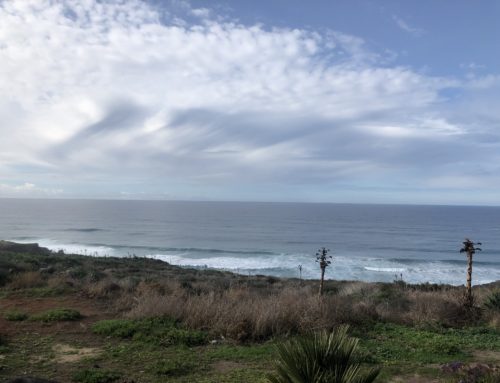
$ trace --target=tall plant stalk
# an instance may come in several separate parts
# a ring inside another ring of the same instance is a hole
[[[467,257],[467,271],[466,290],[464,300],[464,305],[469,308],[473,307],[474,301],[472,290],[472,278],[473,256],[476,251],[481,251],[482,249],[476,246],[481,244],[480,242],[474,243],[470,239],[466,238],[460,251],[460,253],[466,253]]]
[[[324,247],[321,247],[316,254],[316,262],[318,262],[320,266],[321,274],[319,292],[319,296],[322,296],[324,287],[324,277],[326,269],[331,263],[332,256],[329,256],[328,253],[330,250]]]

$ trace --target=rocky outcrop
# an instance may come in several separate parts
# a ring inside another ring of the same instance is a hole
[[[36,243],[15,243],[13,242],[0,240],[0,252],[24,253],[34,254],[41,255],[48,255],[52,253],[48,248],[41,247]]]

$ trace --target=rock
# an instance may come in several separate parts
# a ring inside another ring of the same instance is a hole
[[[42,255],[48,255],[52,253],[48,248],[41,247],[36,243],[28,243],[24,244],[12,242],[8,241],[0,240],[0,252],[4,251],[7,252],[20,253],[24,253]]]

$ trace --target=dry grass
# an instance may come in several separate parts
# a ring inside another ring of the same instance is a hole
[[[157,283],[150,284],[143,282],[138,285],[133,298],[129,300],[130,309],[126,315],[131,318],[142,318],[168,316],[180,321],[190,328],[209,331],[212,335],[228,337],[241,341],[266,339],[275,336],[301,333],[321,329],[329,329],[338,324],[345,323],[357,326],[382,321],[412,325],[423,325],[453,327],[466,325],[472,320],[478,320],[477,315],[473,318],[464,310],[460,300],[462,293],[460,288],[445,287],[435,288],[431,292],[427,287],[403,286],[392,284],[345,283],[342,288],[319,299],[315,285],[300,286],[296,284],[277,288],[273,286],[263,289],[234,284],[228,288],[209,291],[207,287],[197,288],[193,285],[172,282],[160,288]],[[498,316],[484,314],[484,320],[494,326],[498,325]]]
[[[377,283],[325,281],[325,295],[318,299],[318,282],[291,280],[262,276],[243,276],[210,270],[199,270],[174,267],[162,262],[148,259],[119,259],[61,255],[41,256],[26,255],[24,260],[17,254],[10,256],[5,254],[0,269],[6,276],[3,281],[9,282],[8,288],[18,290],[46,286],[50,291],[62,286],[67,286],[61,293],[81,294],[103,300],[115,309],[115,314],[136,318],[167,316],[180,321],[189,328],[206,330],[214,336],[225,336],[243,341],[267,339],[271,337],[331,328],[336,325],[346,323],[356,326],[364,326],[378,321],[410,325],[458,327],[470,324],[488,324],[493,327],[499,327],[500,320],[497,312],[484,306],[484,302],[500,284],[483,285],[473,288],[477,305],[481,307],[472,313],[464,310],[462,305],[463,287],[430,284],[408,285],[401,281],[394,283]],[[45,272],[31,271],[34,265]],[[39,294],[52,293],[40,290]]]
[[[42,275],[39,271],[27,271],[14,275],[11,281],[8,286],[10,288],[14,290],[32,288],[44,286],[46,282],[45,281]]]
[[[127,315],[132,318],[143,318],[159,316],[168,316],[180,321],[190,328],[207,330],[218,336],[224,336],[242,341],[266,339],[273,336],[301,333],[317,329],[330,328],[341,323],[353,323],[360,324],[377,319],[378,315],[373,305],[365,302],[351,303],[350,296],[330,295],[318,298],[316,289],[309,287],[290,287],[267,294],[259,294],[249,288],[241,287],[230,288],[220,292],[212,292],[192,295],[185,289],[179,287],[170,294],[163,295],[153,291],[137,297],[135,303]]]

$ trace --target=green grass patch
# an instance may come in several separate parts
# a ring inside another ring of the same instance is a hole
[[[5,311],[4,317],[6,320],[11,321],[23,321],[29,318],[27,313],[17,310],[10,310],[6,312]]]
[[[45,322],[64,321],[75,321],[81,319],[82,317],[81,313],[77,310],[64,308],[56,308],[39,313],[34,315],[30,317],[30,320],[37,321]]]
[[[124,319],[106,320],[97,322],[93,325],[92,330],[96,334],[126,339],[165,346],[178,345],[194,346],[206,344],[207,336],[204,332],[184,329],[176,322],[167,318],[151,318],[153,319],[132,320]]]
[[[110,383],[115,381],[121,378],[119,374],[113,371],[104,370],[100,369],[87,369],[78,371],[73,374],[72,379],[74,382],[85,383]]]
[[[210,359],[215,361],[218,360],[223,360],[239,362],[266,362],[275,358],[276,356],[276,349],[274,343],[269,342],[264,344],[246,345],[234,346],[236,345],[218,345],[209,347],[206,351],[206,356]]]
[[[22,290],[18,293],[26,297],[41,298],[48,297],[52,297],[64,295],[72,291],[69,287],[36,287]]]
[[[151,370],[155,375],[165,377],[173,377],[182,376],[190,374],[194,370],[198,368],[197,364],[191,360],[165,359],[156,362],[152,367]]]
[[[451,329],[435,329],[431,330],[414,328],[391,324],[378,324],[366,334],[356,334],[361,340],[361,344],[365,350],[371,354],[375,363],[396,364],[400,362],[405,362],[421,364],[436,363],[444,363],[455,360],[469,360],[472,350],[500,350],[500,332],[496,330],[487,328]]]

